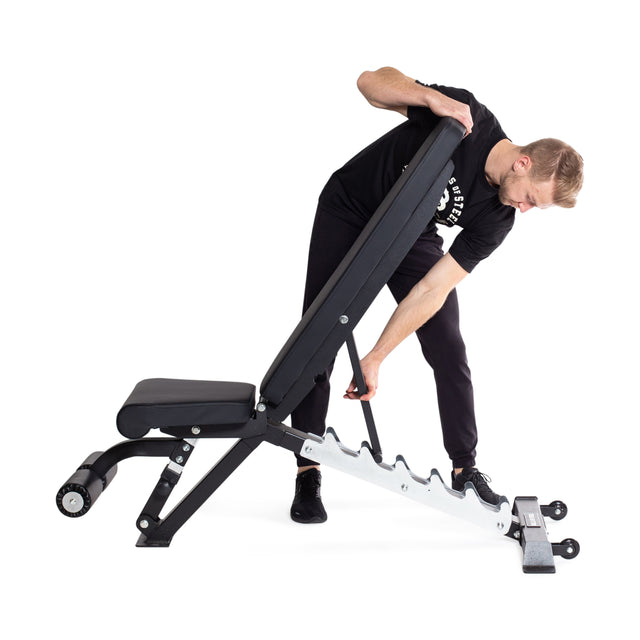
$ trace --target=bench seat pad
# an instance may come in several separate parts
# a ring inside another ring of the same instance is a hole
[[[156,378],[139,381],[119,412],[117,418],[117,427],[121,434],[129,438],[142,438],[151,428],[217,425],[244,425],[250,419],[255,403],[255,386],[249,383]]]

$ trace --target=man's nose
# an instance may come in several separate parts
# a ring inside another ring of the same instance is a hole
[[[522,212],[523,213],[533,208],[533,205],[526,203],[518,203],[518,207],[521,213]]]

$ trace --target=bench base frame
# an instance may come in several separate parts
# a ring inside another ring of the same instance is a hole
[[[422,478],[412,473],[402,456],[397,456],[393,466],[376,460],[368,443],[364,442],[357,453],[341,444],[335,432],[329,428],[324,438],[305,433],[283,424],[268,422],[264,413],[255,411],[251,431],[257,435],[239,439],[164,518],[160,515],[199,439],[195,438],[144,438],[122,442],[104,452],[97,452],[89,456],[58,492],[57,504],[62,514],[73,518],[84,515],[115,476],[118,463],[125,459],[138,456],[168,457],[169,461],[135,522],[140,532],[137,547],[168,547],[175,534],[259,445],[267,442],[362,479],[519,542],[523,551],[523,572],[528,573],[555,573],[554,555],[570,559],[579,553],[579,543],[569,538],[558,544],[549,543],[544,520],[545,515],[557,521],[566,515],[567,507],[560,501],[540,506],[536,497],[516,497],[512,510],[505,496],[496,507],[480,499],[472,485],[468,483],[462,493],[447,487],[438,471],[433,469],[429,478]]]

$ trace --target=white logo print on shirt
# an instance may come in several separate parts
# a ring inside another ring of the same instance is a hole
[[[464,205],[464,198],[458,185],[455,177],[451,177],[438,206],[435,216],[437,222],[450,226],[455,225],[460,219]],[[440,214],[445,211],[448,207],[452,208],[446,217]]]
[[[448,189],[445,186],[445,190],[438,206],[437,209],[438,212],[442,212],[445,208],[447,204],[449,201],[450,197]]]

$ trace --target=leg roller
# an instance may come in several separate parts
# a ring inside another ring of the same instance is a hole
[[[83,515],[87,512],[110,483],[116,474],[118,465],[113,466],[103,475],[96,473],[91,466],[102,456],[103,452],[94,452],[88,457],[71,477],[66,481],[57,494],[56,502],[60,512],[69,517],[78,517]]]

